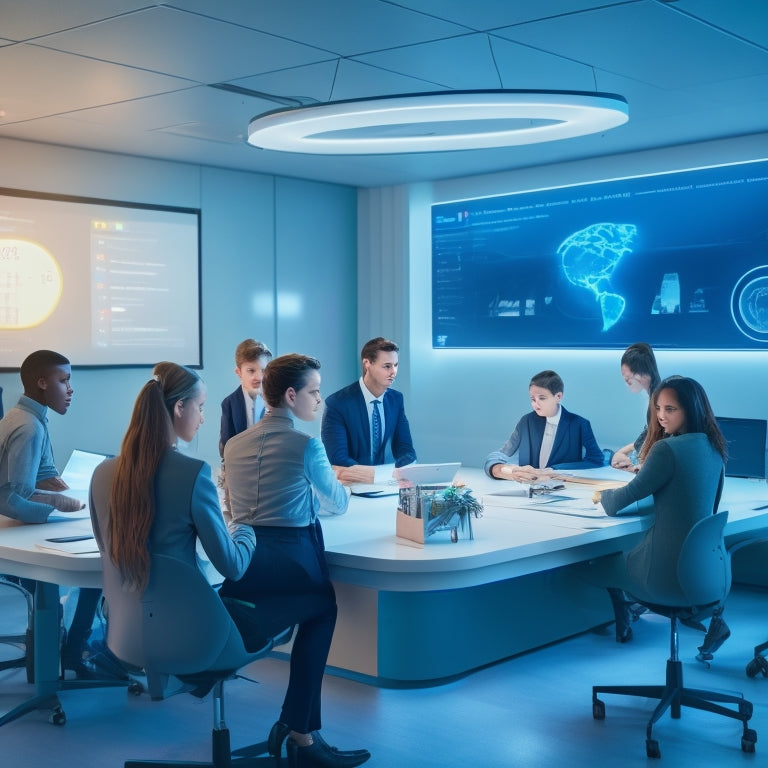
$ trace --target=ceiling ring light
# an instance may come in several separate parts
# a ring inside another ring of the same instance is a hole
[[[628,104],[624,98],[616,94],[569,91],[476,90],[472,91],[449,91],[337,101],[275,110],[254,117],[249,123],[248,143],[263,149],[298,153],[343,155],[437,152],[516,146],[576,137],[608,130],[628,121]]]

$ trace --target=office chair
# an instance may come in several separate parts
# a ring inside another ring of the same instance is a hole
[[[755,647],[754,652],[754,658],[746,665],[746,673],[748,677],[753,678],[761,673],[764,677],[768,677],[768,661],[763,654],[768,648],[768,642],[765,642]]]
[[[33,596],[21,583],[6,576],[0,574],[0,586],[10,588],[18,592],[26,600],[27,616],[27,624],[24,634],[0,635],[0,644],[13,646],[24,653],[20,656],[0,661],[0,670],[4,670],[16,668],[26,668],[27,682],[34,683],[33,605]]]
[[[107,646],[117,658],[134,670],[141,668],[146,675],[148,692],[153,700],[160,700],[181,692],[190,692],[201,697],[212,690],[213,705],[212,758],[210,762],[170,762],[166,760],[126,760],[125,768],[144,766],[208,766],[218,768],[259,764],[253,759],[267,752],[266,743],[231,751],[229,731],[224,720],[223,682],[236,676],[237,670],[268,653],[275,646],[289,641],[294,627],[288,628],[275,637],[266,639],[263,647],[255,652],[248,652],[236,627],[220,598],[197,567],[170,556],[156,555],[151,556],[149,584],[143,595],[123,590],[120,575],[108,556],[104,555],[104,589],[107,605]]]
[[[734,535],[726,538],[727,551],[731,557],[740,549],[749,545],[768,542],[768,535],[765,531],[751,532]],[[748,662],[745,670],[748,677],[753,678],[760,674],[764,677],[768,677],[768,661],[763,653],[768,649],[768,641],[755,646],[753,659]],[[719,644],[708,654],[704,654],[704,659],[701,653],[697,656],[697,660],[704,660],[706,664],[713,658],[714,651],[718,650]]]
[[[661,757],[658,741],[653,738],[653,726],[668,708],[673,719],[681,718],[681,708],[685,706],[718,714],[741,721],[743,725],[741,747],[744,752],[754,752],[758,734],[747,726],[753,711],[752,703],[744,699],[742,694],[732,694],[684,687],[682,665],[678,653],[678,621],[684,620],[698,621],[711,615],[723,605],[732,584],[730,558],[724,543],[723,534],[728,512],[721,512],[698,521],[689,532],[678,555],[677,572],[678,585],[671,585],[670,595],[678,595],[662,604],[635,598],[653,612],[670,618],[670,655],[666,667],[666,683],[662,685],[616,685],[594,686],[592,698],[593,717],[598,720],[605,720],[605,706],[598,694],[605,693],[637,696],[660,700],[648,723],[646,733],[646,751],[649,758]],[[724,704],[736,705],[735,709],[727,708]]]

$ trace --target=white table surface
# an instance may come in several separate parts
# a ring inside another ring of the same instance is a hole
[[[342,516],[324,517],[322,522],[329,565],[334,579],[368,586],[407,591],[472,585],[574,562],[598,554],[626,548],[626,538],[643,531],[652,524],[652,516],[624,516],[599,520],[546,512],[546,506],[511,497],[508,507],[486,505],[482,517],[473,520],[474,539],[451,542],[448,533],[436,533],[423,548],[407,544],[395,536],[397,496],[377,498],[352,497],[348,513]],[[98,553],[72,554],[38,547],[45,538],[90,533],[90,520],[83,514],[74,520],[59,514],[57,521],[38,525],[24,525],[0,516],[0,572],[68,586],[101,586],[101,567]],[[730,510],[726,535],[749,535],[754,531],[768,528],[768,509],[755,509],[768,503],[768,483],[728,477],[720,508]],[[477,498],[511,487],[504,481],[489,480],[480,469],[462,467],[457,478],[471,488]],[[558,493],[590,500],[593,487],[569,482],[565,490]],[[599,473],[625,479],[626,474],[607,468]]]

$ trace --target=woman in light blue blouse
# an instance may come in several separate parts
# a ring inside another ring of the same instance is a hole
[[[225,582],[220,591],[246,642],[258,646],[262,639],[279,633],[285,626],[298,625],[291,655],[289,682],[280,718],[273,727],[268,740],[269,751],[279,759],[285,737],[290,768],[310,768],[321,766],[353,768],[371,757],[367,750],[342,751],[327,745],[318,732],[321,726],[321,686],[337,616],[335,593],[329,577],[318,513],[343,514],[347,510],[349,491],[336,479],[321,441],[294,428],[293,420],[314,421],[321,403],[319,361],[303,355],[289,354],[273,359],[265,368],[262,391],[268,410],[257,424],[227,441],[224,452],[232,521],[252,526],[257,538],[257,552],[243,577]]]

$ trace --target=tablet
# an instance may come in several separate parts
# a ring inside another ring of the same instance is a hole
[[[461,465],[460,461],[453,463],[419,464],[413,464],[396,469],[396,475],[400,480],[412,485],[449,485],[454,479]]]

